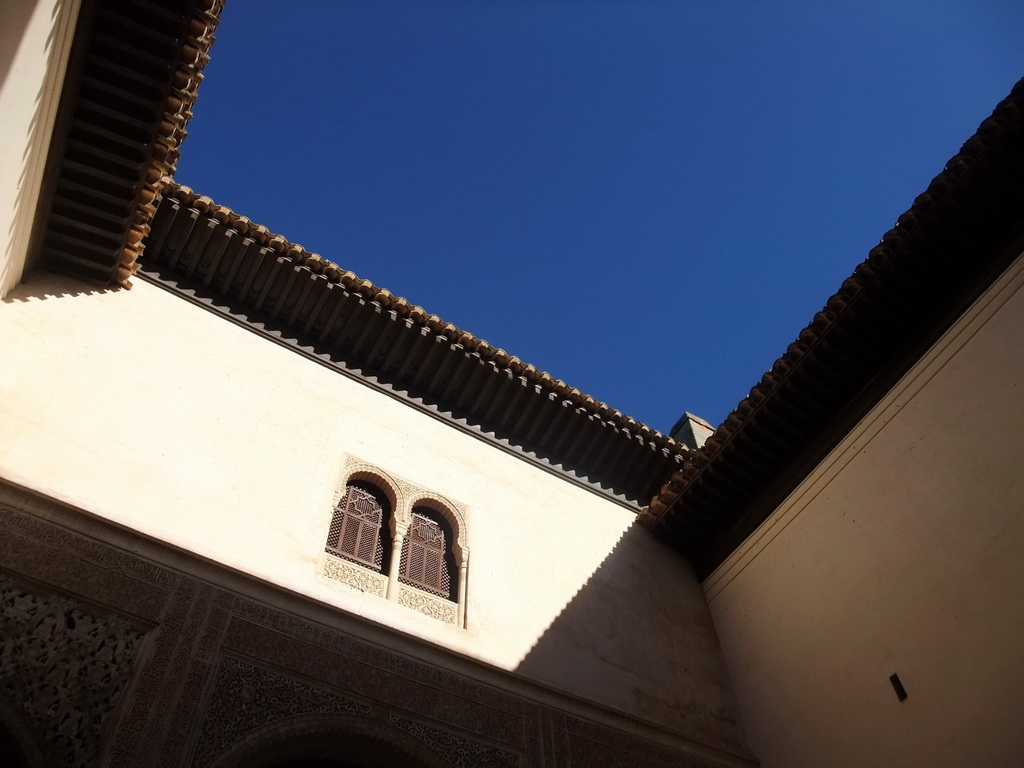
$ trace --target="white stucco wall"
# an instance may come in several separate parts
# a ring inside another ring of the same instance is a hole
[[[20,280],[23,272],[42,181],[45,160],[53,128],[80,0],[4,0],[0,5],[0,245],[0,299]]]
[[[785,502],[704,584],[737,694],[741,720],[752,752],[766,768],[813,766],[1019,766],[1024,754],[1024,662],[1024,326],[1024,262],[1018,261]],[[909,696],[901,704],[888,679],[897,673]]]
[[[143,281],[130,290],[95,292],[73,280],[36,272],[0,306],[0,435],[0,476],[253,575],[499,667],[711,743],[728,744],[734,739],[724,669],[700,586],[682,560],[634,526],[634,514],[621,507]],[[317,571],[346,457],[355,457],[465,506],[470,550],[467,627],[461,629],[322,578]]]

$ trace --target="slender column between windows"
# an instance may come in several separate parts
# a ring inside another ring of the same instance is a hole
[[[397,593],[399,582],[399,571],[404,538],[406,530],[405,526],[397,525],[392,544],[392,549],[388,572],[388,581],[386,595],[386,599],[391,600],[397,599]]]
[[[465,628],[466,596],[466,588],[468,568],[468,562],[464,560],[459,566],[458,585],[457,622],[457,626],[461,628]]]

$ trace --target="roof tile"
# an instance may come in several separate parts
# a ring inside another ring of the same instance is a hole
[[[667,482],[642,513],[641,518],[649,525],[657,524],[677,500],[712,463],[722,463],[717,459],[728,445],[737,440],[763,404],[800,366],[823,337],[844,313],[850,302],[878,279],[881,272],[920,229],[924,220],[941,202],[945,202],[972,167],[1000,139],[1002,132],[1012,125],[1019,131],[1024,130],[1014,122],[1024,107],[1024,78],[1015,84],[1010,94],[981,125],[975,135],[966,141],[960,151],[946,163],[942,172],[932,180],[927,189],[915,199],[911,208],[899,217],[895,224],[842,284],[838,292],[828,300],[823,311],[817,313],[811,322],[727,417],[719,428]]]
[[[276,252],[285,254],[335,283],[339,283],[418,325],[431,329],[486,361],[507,369],[513,376],[522,377],[530,384],[539,386],[567,404],[599,417],[641,441],[666,451],[671,455],[684,458],[691,453],[686,446],[559,380],[458,327],[394,294],[316,254],[310,253],[300,245],[295,244],[242,216],[185,186],[176,184],[171,178],[163,180],[163,194],[216,219],[220,223],[271,248]]]

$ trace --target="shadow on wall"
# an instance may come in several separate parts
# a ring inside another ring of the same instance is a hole
[[[8,211],[0,211],[0,221],[10,221],[5,228],[7,241],[0,263],[0,296],[4,295],[19,279],[23,260],[29,249],[38,200],[37,192],[43,176],[43,165],[50,143],[49,123],[53,120],[56,107],[47,90],[63,80],[63,73],[56,70],[64,65],[63,52],[57,44],[57,32],[71,23],[72,16],[77,13],[77,3],[66,0],[52,0],[52,8],[47,12],[47,0],[3,0],[0,4],[0,108],[16,113],[9,128],[0,122],[0,136],[7,145],[2,148],[7,158],[0,160],[1,180],[7,185],[15,176],[18,180],[12,206]],[[49,13],[49,29],[45,44],[46,72],[42,85],[34,95],[31,118],[24,125],[16,115],[25,97],[18,94],[20,68],[19,53],[30,56],[31,52],[20,50],[27,41],[31,47],[30,28],[39,23],[38,14]],[[0,194],[7,206],[7,192],[0,189]],[[23,136],[15,135],[21,125],[25,127]]]
[[[14,74],[12,67],[12,63],[18,50],[20,41],[24,39],[26,31],[36,7],[42,0],[7,0],[0,4],[0,92],[2,92],[6,83]]]
[[[115,286],[107,287],[75,277],[67,276],[40,269],[36,269],[11,290],[7,297],[2,300],[2,304],[59,298],[68,298],[97,295],[117,292],[122,289]]]
[[[523,676],[596,701],[702,742],[730,750],[740,750],[726,669],[702,588],[688,562],[655,539],[639,522],[633,522],[607,557],[544,632],[515,670]]]

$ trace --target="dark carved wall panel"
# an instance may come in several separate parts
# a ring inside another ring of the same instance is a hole
[[[374,700],[380,704],[422,714],[438,721],[506,743],[519,743],[523,737],[523,711],[522,702],[470,679],[447,672],[404,655],[374,647],[334,633],[323,634],[323,628],[297,620],[289,622],[289,635],[254,622],[236,617],[231,622],[224,640],[224,647],[257,658],[263,659],[310,679],[351,690],[372,692]],[[328,641],[325,645],[316,639]]]
[[[640,725],[594,707],[595,717],[618,717],[625,729],[576,716],[549,705],[553,694],[537,691],[537,699],[509,691],[505,678],[481,666],[479,678],[445,669],[416,656],[417,643],[396,637],[404,651],[360,639],[351,633],[284,611],[216,585],[219,571],[206,564],[203,579],[154,563],[103,541],[105,525],[92,520],[86,528],[97,531],[91,538],[31,514],[44,507],[54,519],[78,513],[0,483],[0,588],[5,605],[0,650],[0,693],[7,704],[18,702],[41,743],[50,745],[54,765],[103,767],[214,768],[254,765],[288,739],[315,738],[335,732],[351,735],[352,752],[341,755],[354,765],[403,764],[428,767],[555,768],[603,766],[753,766],[752,761],[699,745],[677,748],[635,734]],[[326,755],[346,741],[331,735],[316,754]]]
[[[198,742],[190,764],[195,768],[203,768],[249,733],[292,717],[311,714],[344,715],[368,717],[372,714],[370,705],[255,665],[244,660],[229,656],[224,658],[218,671],[212,695],[204,708],[206,714],[200,729]]]
[[[96,615],[66,598],[36,594],[17,584],[10,577],[0,576],[0,603],[3,619],[0,629],[0,691],[9,706],[20,710],[33,733],[37,745],[53,764],[73,768],[96,764],[108,722],[130,677],[146,632],[117,617]]]
[[[683,764],[688,768],[716,768],[722,764],[691,755],[681,764],[678,751],[634,735],[606,728],[589,721],[573,717],[563,717],[566,726],[566,744],[569,757],[569,764],[577,766],[600,765],[610,768],[632,768],[636,766],[646,766],[652,768],[674,768]]]
[[[148,563],[139,558],[69,532],[0,503],[0,561],[30,578],[51,584],[56,588],[71,594],[84,594],[123,613],[134,615],[151,622],[158,621],[167,604],[168,592],[179,585],[181,578],[171,572]]]
[[[391,713],[388,718],[388,722],[411,734],[445,757],[450,764],[456,768],[517,768],[520,763],[516,754],[463,737],[445,728],[434,727]]]
[[[173,668],[174,649],[181,641],[181,630],[191,599],[187,594],[172,593],[168,598],[162,622],[152,638],[146,661],[139,671],[128,697],[129,702],[117,732],[106,764],[114,766],[127,766],[151,763],[159,752],[153,739],[153,723],[166,719],[166,710],[160,708],[166,705],[165,680],[181,671]],[[139,756],[141,745],[149,745]],[[140,762],[135,762],[137,757],[141,758]]]

